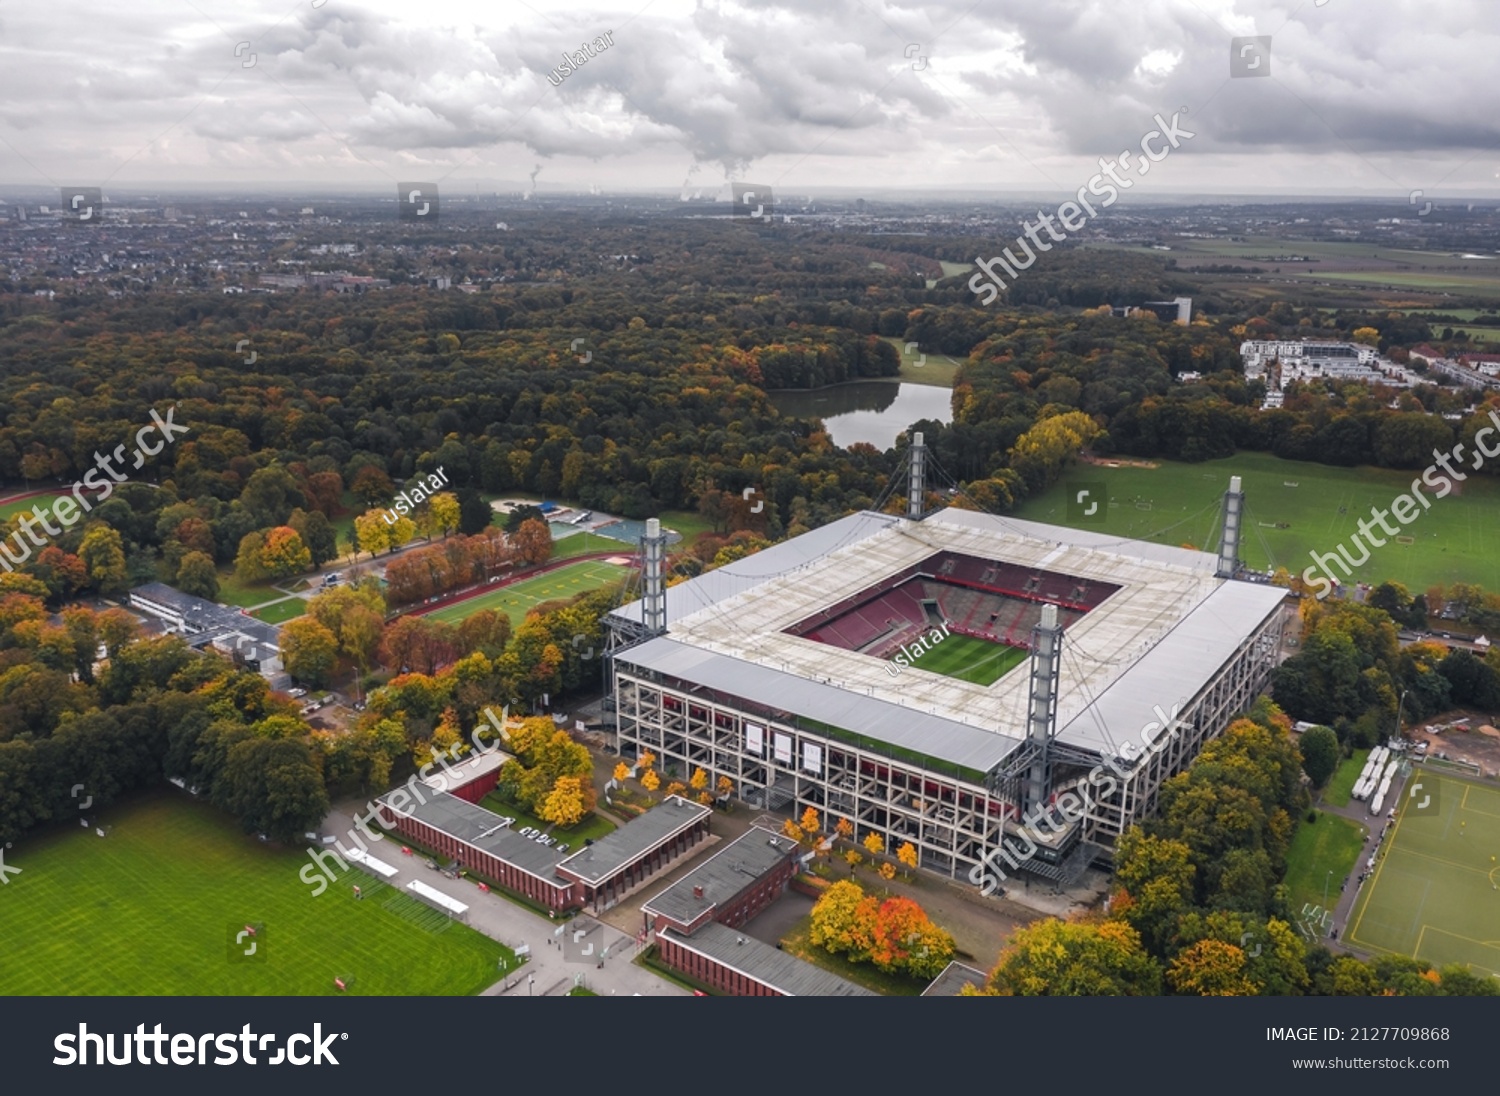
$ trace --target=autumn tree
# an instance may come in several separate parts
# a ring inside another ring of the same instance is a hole
[[[512,536],[512,544],[521,562],[528,565],[536,565],[544,562],[550,557],[552,548],[552,539],[549,527],[544,521],[533,518],[524,521]]]
[[[709,777],[707,772],[700,767],[694,769],[689,781],[690,787],[696,791],[701,791],[705,789],[709,782]]]
[[[936,926],[918,903],[906,897],[891,897],[878,904],[871,932],[870,962],[880,970],[925,979],[936,977],[953,957],[955,946],[951,935]]]
[[[887,861],[882,861],[877,870],[882,879],[888,882],[893,881],[896,875],[897,870],[894,864]]]
[[[1005,996],[1158,996],[1161,989],[1161,971],[1145,951],[1138,933],[1124,921],[1080,919],[1065,921],[1049,917],[1014,932],[989,980],[990,989]]]
[[[274,580],[305,571],[312,567],[312,556],[297,531],[289,526],[278,526],[266,531],[262,551],[262,562],[264,574]]]
[[[646,769],[639,778],[642,785],[648,793],[654,793],[660,785],[660,779],[657,773],[651,769]]]
[[[338,655],[338,640],[328,628],[311,616],[303,616],[290,621],[282,627],[279,634],[283,662],[288,673],[317,687],[325,685],[331,677]]]
[[[897,857],[901,864],[911,870],[915,870],[918,866],[919,858],[916,848],[909,842],[905,842],[897,849]]]
[[[541,820],[565,827],[575,825],[589,812],[586,806],[582,777],[574,776],[565,776],[557,779],[552,788],[537,809],[537,815]]]
[[[872,831],[867,834],[862,843],[872,857],[877,857],[881,855],[885,852],[885,843],[881,835],[876,832]]]
[[[264,581],[268,576],[265,563],[265,536],[257,531],[246,534],[240,541],[234,564],[236,577],[243,583],[258,583]]]
[[[716,791],[719,798],[728,800],[734,794],[734,784],[731,778],[726,775],[720,775],[716,782]]]
[[[1257,993],[1246,972],[1246,955],[1241,947],[1213,939],[1204,939],[1181,951],[1168,966],[1166,972],[1167,983],[1174,992],[1180,995],[1213,996],[1251,996]]]
[[[879,902],[866,895],[862,887],[850,880],[832,883],[817,901],[811,913],[808,939],[810,943],[833,954],[842,954],[855,961],[867,958],[874,941],[874,924]]]
[[[456,494],[443,492],[432,496],[428,503],[426,521],[428,533],[441,533],[445,538],[451,532],[459,527],[460,517],[460,506]]]
[[[619,784],[623,784],[630,776],[630,767],[623,761],[617,763],[613,771],[613,779]]]

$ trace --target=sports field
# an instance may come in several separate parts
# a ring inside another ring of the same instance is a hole
[[[1408,490],[1417,473],[1368,468],[1339,468],[1245,452],[1230,458],[1194,464],[1163,461],[1155,468],[1074,465],[1055,486],[1019,507],[1016,517],[1160,543],[1216,550],[1221,500],[1232,474],[1243,476],[1247,512],[1240,556],[1254,569],[1282,566],[1299,575],[1313,563],[1309,552],[1337,554],[1341,542],[1356,560],[1361,548],[1350,540],[1360,519],[1370,520],[1372,506],[1388,510],[1393,499]],[[1401,531],[1410,543],[1389,540],[1353,573],[1361,582],[1399,581],[1415,594],[1437,583],[1469,582],[1500,589],[1500,555],[1492,547],[1500,538],[1500,481],[1471,474],[1458,492],[1438,500],[1426,487],[1423,494],[1433,503]],[[1080,505],[1069,506],[1069,496],[1093,484],[1108,493],[1108,506],[1088,517]]]
[[[57,492],[20,499],[10,498],[0,501],[0,521],[7,520],[24,511],[34,511],[45,506],[50,513],[50,506],[56,499],[68,496],[68,492]]]
[[[17,843],[4,854],[7,867],[19,868],[0,892],[0,995],[315,995],[339,993],[332,980],[343,977],[353,995],[471,995],[496,981],[498,959],[514,960],[509,949],[370,876],[351,872],[317,896],[298,873],[311,863],[304,852],[267,847],[216,810],[173,793],[147,799],[105,814],[106,837],[80,827]],[[246,924],[256,926],[256,937],[235,940]],[[351,883],[361,884],[365,898],[353,900]],[[243,955],[252,942],[257,953]]]
[[[427,615],[432,619],[446,623],[455,624],[480,611],[490,609],[506,614],[514,624],[519,624],[529,609],[545,601],[569,598],[577,594],[609,585],[623,578],[628,572],[627,568],[599,561],[587,561],[563,567],[551,572],[513,584],[499,587],[475,597],[438,609]]]
[[[911,665],[916,668],[984,686],[991,684],[1027,658],[1027,651],[961,634],[950,634],[913,659]]]
[[[1357,905],[1345,938],[1356,946],[1417,957],[1438,966],[1460,962],[1477,974],[1500,975],[1500,790],[1417,767],[1403,794],[1397,825],[1386,841],[1386,850]]]

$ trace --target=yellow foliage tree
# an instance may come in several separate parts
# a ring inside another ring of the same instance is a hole
[[[726,775],[720,775],[716,783],[716,788],[718,796],[726,799],[732,797],[734,790],[734,782]]]
[[[685,785],[679,781],[674,781],[666,787],[665,795],[669,797],[676,795],[680,795],[687,790]]]
[[[643,772],[653,768],[657,756],[649,750],[645,750],[640,753],[637,759],[638,765]]]
[[[571,826],[582,820],[587,811],[581,778],[576,776],[565,776],[558,779],[538,810],[538,816],[541,820],[562,826]]]
[[[837,821],[835,827],[835,831],[839,838],[847,840],[853,836],[854,832],[854,826],[850,819],[842,818]]]
[[[613,773],[613,777],[615,781],[622,783],[629,778],[631,768],[622,761],[615,766]]]
[[[695,768],[692,774],[689,782],[691,787],[695,790],[701,791],[707,787],[709,780],[708,772],[701,768]]]
[[[696,797],[697,802],[705,806],[711,805],[713,801],[713,794],[707,790],[703,790],[698,793]]]
[[[884,853],[885,849],[885,844],[883,839],[878,833],[870,832],[866,837],[862,843],[872,856],[878,856]]]
[[[918,852],[910,842],[905,842],[898,849],[896,854],[899,861],[909,869],[915,869],[918,865]]]
[[[640,776],[640,781],[643,787],[649,792],[655,792],[660,784],[660,778],[654,770],[648,769]]]

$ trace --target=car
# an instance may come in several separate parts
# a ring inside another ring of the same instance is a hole
[[[288,690],[288,695],[293,698],[300,698],[308,694],[306,688],[296,687]]]
[[[557,850],[559,853],[566,852],[570,848],[570,844],[565,843],[557,845]]]
[[[425,858],[424,863],[430,869],[436,870],[440,867],[438,864],[433,858]]]

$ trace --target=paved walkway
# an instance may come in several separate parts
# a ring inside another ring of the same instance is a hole
[[[566,995],[580,974],[586,987],[600,995],[686,996],[689,992],[632,962],[637,952],[633,937],[587,916],[557,923],[497,894],[480,892],[475,884],[465,879],[450,879],[426,867],[423,855],[402,855],[400,835],[382,830],[378,823],[368,823],[368,830],[385,837],[374,844],[358,830],[371,855],[398,869],[388,883],[400,890],[415,878],[469,906],[469,926],[513,949],[529,945],[530,953],[523,965],[485,990],[483,996],[509,995],[554,996]],[[321,832],[336,836],[346,849],[359,846],[348,834],[354,829],[353,814],[367,814],[369,804],[356,801],[339,803],[326,819]],[[574,942],[568,930],[585,932],[584,939]]]
[[[1394,823],[1389,819],[1390,810],[1400,804],[1407,777],[1399,776],[1393,781],[1379,818],[1370,814],[1368,803],[1352,799],[1346,806],[1339,807],[1326,803],[1316,804],[1316,808],[1324,813],[1347,819],[1364,828],[1366,832],[1363,846],[1349,875],[1341,880],[1327,880],[1332,913],[1330,936],[1323,941],[1332,949],[1355,952],[1359,949],[1344,945],[1343,936],[1354,907],[1368,878],[1360,879],[1366,873],[1369,860],[1384,854],[1384,840]]]

